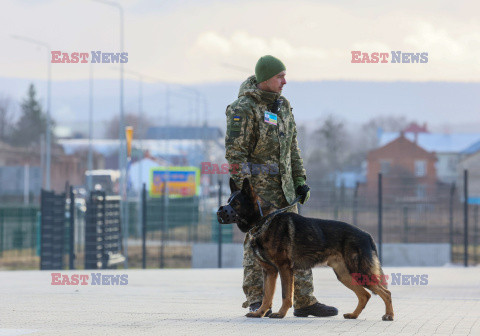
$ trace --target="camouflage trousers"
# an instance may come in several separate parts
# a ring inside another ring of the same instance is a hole
[[[244,270],[243,285],[243,290],[246,296],[247,301],[243,303],[242,307],[246,309],[250,305],[257,302],[261,302],[263,297],[263,272],[260,265],[256,259],[252,250],[248,248],[251,237],[248,233],[244,242],[244,247],[243,266]],[[296,309],[310,306],[318,302],[313,293],[314,289],[313,284],[313,278],[311,269],[306,270],[298,270],[294,271],[294,307]],[[297,212],[295,206],[292,212]]]

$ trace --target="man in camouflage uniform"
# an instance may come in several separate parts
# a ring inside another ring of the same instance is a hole
[[[306,174],[298,147],[296,127],[290,103],[280,94],[285,83],[285,67],[282,62],[273,56],[268,55],[260,58],[255,68],[255,74],[242,83],[237,100],[227,107],[226,158],[231,167],[240,167],[230,169],[231,176],[239,187],[241,186],[244,178],[248,176],[255,191],[265,199],[280,209],[292,203],[297,195],[303,195],[302,204],[308,200],[309,195],[308,188],[302,188],[306,181]],[[295,271],[294,278],[294,315],[304,317],[309,315],[318,316],[330,316],[337,315],[337,309],[319,303],[313,295],[313,279],[311,270]],[[244,258],[243,262],[244,272],[243,289],[247,299],[243,307],[254,311],[260,307],[263,295],[263,273],[251,250],[247,248],[250,237],[247,233],[244,244]],[[297,212],[296,205],[290,211]]]

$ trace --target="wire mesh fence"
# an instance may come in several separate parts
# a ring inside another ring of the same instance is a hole
[[[408,178],[404,176],[387,175],[382,177],[382,186],[379,190],[379,180],[371,181],[348,188],[343,185],[338,186],[333,183],[309,183],[311,190],[311,197],[308,203],[300,209],[302,214],[311,217],[341,220],[357,226],[370,233],[378,244],[380,231],[383,243],[447,243],[451,245],[451,260],[455,263],[463,263],[465,258],[464,251],[468,251],[468,264],[477,264],[480,260],[479,244],[480,240],[478,211],[479,203],[476,197],[468,196],[466,203],[462,179],[459,184],[446,184],[435,182],[421,181],[417,178]],[[479,195],[473,187],[473,181],[480,180],[480,173],[470,173],[470,181],[466,188],[474,195]],[[466,217],[469,224],[465,227]],[[469,239],[465,245],[465,237]],[[381,220],[381,230],[379,224]]]
[[[414,178],[408,179],[400,176],[383,176],[380,195],[377,181],[369,181],[349,187],[328,182],[308,182],[311,188],[310,202],[300,208],[301,214],[310,217],[341,220],[357,226],[367,231],[379,242],[379,220],[382,225],[381,235],[383,243],[450,243],[452,263],[475,265],[480,263],[480,227],[479,218],[480,194],[477,183],[480,179],[480,173],[470,171],[465,195],[463,178],[451,184],[427,183]],[[145,268],[191,267],[193,243],[219,242],[219,225],[215,214],[219,204],[218,185],[207,186],[217,191],[206,195],[185,198],[145,197],[145,244],[143,240],[142,198],[136,196],[128,199],[128,268],[139,268],[143,266],[145,254]],[[33,206],[4,206],[0,207],[0,269],[39,269],[39,246],[40,208]],[[75,268],[84,268],[85,259],[86,201],[78,195],[73,201]],[[234,225],[222,226],[222,243],[243,242],[243,236]],[[70,231],[70,200],[69,199],[65,210],[66,236]],[[225,203],[230,193],[224,190],[220,200]],[[65,258],[70,245],[66,237]]]
[[[217,205],[214,198],[204,197],[191,197],[179,198],[153,197],[146,196],[145,222],[146,268],[168,267],[190,267],[192,244],[200,242],[211,242],[215,240],[218,224],[216,215]],[[129,267],[142,267],[142,219],[140,215],[142,207],[141,198],[129,199],[129,233],[128,262]]]
[[[39,207],[31,206],[2,206],[0,209],[0,269],[30,269],[39,267],[39,236],[40,218]]]

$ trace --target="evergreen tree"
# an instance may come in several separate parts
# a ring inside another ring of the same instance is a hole
[[[12,106],[10,98],[1,94],[0,95],[0,141],[10,142],[10,137],[12,133],[13,125],[14,125],[13,118]]]
[[[46,117],[39,102],[36,97],[36,91],[34,85],[30,84],[27,94],[27,97],[21,102],[21,114],[20,118],[16,124],[12,137],[13,146],[28,146],[34,143],[38,143],[40,140],[40,136],[46,135],[47,123]]]

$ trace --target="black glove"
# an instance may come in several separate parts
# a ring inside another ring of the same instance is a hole
[[[303,204],[308,201],[308,200],[310,196],[310,187],[306,184],[305,184],[298,186],[296,189],[296,193],[298,196],[302,196],[299,201],[302,205]]]

